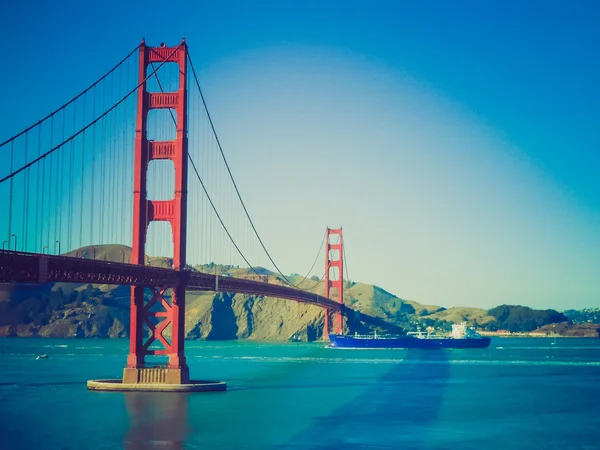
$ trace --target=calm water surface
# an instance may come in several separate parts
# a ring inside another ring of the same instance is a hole
[[[120,378],[128,349],[127,340],[33,339],[0,339],[0,449],[144,449],[351,449],[600,449],[600,340],[572,339],[520,339],[493,339],[489,349],[428,351],[410,350],[333,350],[318,344],[273,344],[246,342],[186,342],[188,362],[193,377],[227,381],[230,390],[222,393],[103,393],[86,391],[85,382],[92,378]],[[48,353],[47,360],[35,360],[36,354]]]

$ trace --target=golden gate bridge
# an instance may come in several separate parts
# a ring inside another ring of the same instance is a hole
[[[190,376],[184,350],[185,291],[218,291],[275,297],[324,307],[324,338],[329,332],[329,314],[333,315],[333,332],[343,333],[343,317],[352,311],[344,305],[344,254],[341,228],[325,230],[325,272],[317,284],[324,280],[324,295],[318,295],[309,288],[299,289],[303,282],[294,284],[283,274],[265,247],[238,189],[214,127],[187,45],[184,39],[177,47],[148,46],[144,41],[92,85],[42,119],[0,144],[0,192],[4,214],[0,230],[5,237],[0,255],[0,282],[16,286],[26,283],[87,283],[131,286],[130,309],[130,346],[122,379],[88,383],[89,389],[172,390],[224,390],[225,383],[193,381]],[[246,276],[227,276],[206,272],[205,266],[188,264],[189,254],[195,262],[228,258],[247,265]],[[80,249],[115,243],[131,246],[131,257],[96,259]],[[268,260],[276,269],[278,282],[271,282],[258,265],[250,262],[252,258]],[[165,267],[154,267],[148,254],[171,255]],[[159,355],[169,359],[165,366],[154,366],[146,357]]]

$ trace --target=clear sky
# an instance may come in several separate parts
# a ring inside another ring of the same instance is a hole
[[[350,278],[376,284],[399,296],[425,303],[489,307],[503,303],[562,309],[600,306],[600,86],[600,60],[596,54],[600,41],[600,5],[595,1],[559,2],[478,1],[344,2],[138,2],[22,1],[4,5],[0,21],[0,47],[4,62],[0,75],[3,97],[0,141],[16,133],[84,89],[144,38],[150,44],[177,44],[185,35],[221,140],[247,205],[270,251],[284,272],[303,272],[310,266],[325,227],[343,226]]]

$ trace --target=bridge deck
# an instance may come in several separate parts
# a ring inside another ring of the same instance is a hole
[[[335,311],[345,312],[345,306],[323,296],[290,287],[244,279],[215,275],[192,271],[181,271],[170,269],[113,262],[52,255],[9,251],[4,250],[0,252],[0,283],[31,283],[62,282],[84,284],[89,283],[100,284],[157,286],[163,287],[176,286],[182,281],[189,291],[219,291],[269,296],[313,304]]]

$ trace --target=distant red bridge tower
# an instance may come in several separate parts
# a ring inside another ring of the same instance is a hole
[[[338,229],[333,229],[327,228],[326,233],[326,250],[325,291],[324,296],[336,301],[343,305],[343,246],[342,227]],[[333,312],[333,333],[338,334],[343,334],[343,320],[341,312]],[[324,338],[327,338],[329,334],[329,311],[325,310],[324,333]],[[332,297],[333,294],[337,294],[333,297]]]

